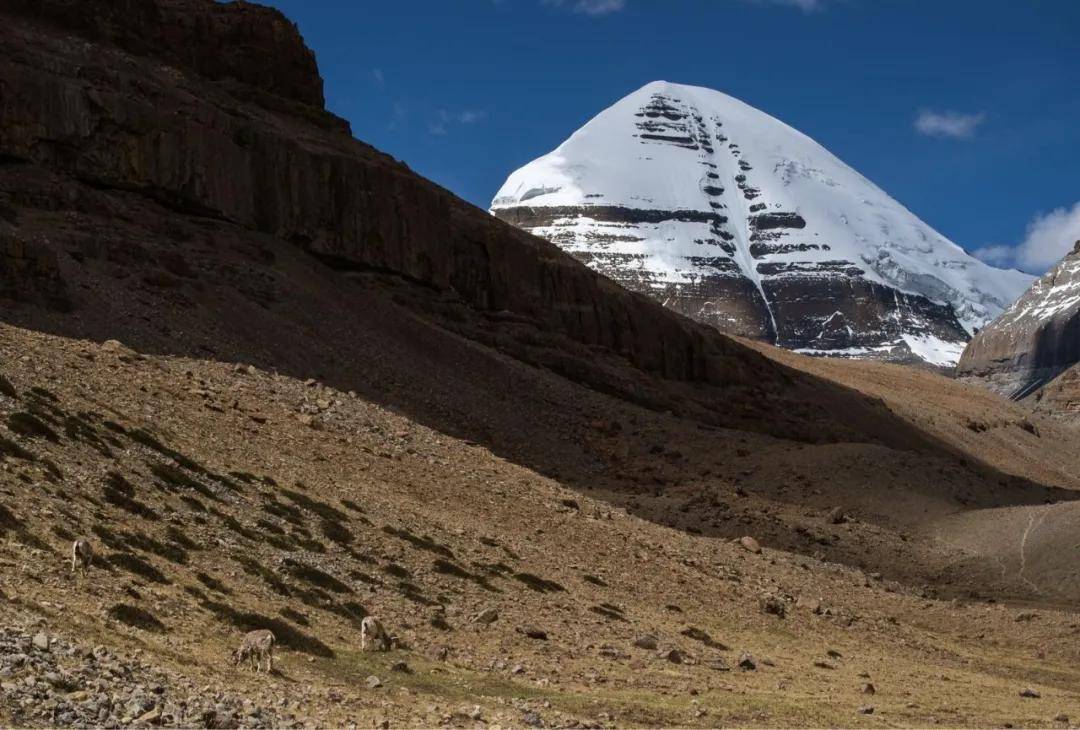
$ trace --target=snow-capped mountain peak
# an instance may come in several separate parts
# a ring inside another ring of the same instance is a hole
[[[954,364],[973,329],[995,317],[1025,289],[1032,278],[1019,272],[998,270],[972,257],[807,136],[739,100],[709,89],[657,81],[642,87],[593,118],[555,150],[512,173],[492,202],[492,213],[551,240],[627,287],[649,293],[685,314],[729,331],[816,353],[922,359],[941,365]]]

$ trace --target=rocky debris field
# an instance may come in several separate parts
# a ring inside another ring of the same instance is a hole
[[[262,727],[304,727],[292,715],[228,692],[216,691],[209,686],[199,687],[186,677],[157,667],[144,656],[122,654],[101,645],[91,647],[74,643],[32,626],[15,627],[9,625],[0,627],[0,702],[10,711],[10,723],[25,727],[111,728],[149,726],[216,728]]]

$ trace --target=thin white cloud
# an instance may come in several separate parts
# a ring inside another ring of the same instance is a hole
[[[381,89],[385,88],[386,85],[385,78],[383,71],[379,68],[374,68],[371,72],[372,79],[377,87]]]
[[[1015,264],[1015,255],[1018,248],[1005,245],[990,245],[971,251],[972,255],[990,265],[1003,268],[1012,268]]]
[[[392,118],[387,128],[390,131],[396,131],[405,125],[408,115],[407,107],[401,101],[395,101],[392,108]]]
[[[1060,261],[1080,239],[1080,201],[1070,207],[1061,207],[1044,214],[1037,214],[1028,225],[1024,240],[1017,246],[992,245],[974,251],[973,255],[993,265],[1016,268],[1040,275]]]
[[[486,116],[486,112],[482,110],[466,110],[455,112],[451,112],[445,109],[439,109],[435,117],[429,124],[429,133],[436,135],[446,135],[452,125],[470,125],[482,121]]]
[[[985,118],[985,113],[966,114],[952,111],[938,112],[927,110],[923,110],[918,113],[913,126],[921,134],[934,137],[956,139],[969,139],[974,136],[975,131]]]
[[[624,10],[626,6],[626,0],[541,0],[542,4],[554,7],[566,7],[575,13],[596,17],[609,15]]]
[[[805,13],[811,13],[825,9],[826,0],[743,0],[741,1],[759,5],[768,5],[783,6],[798,9]]]

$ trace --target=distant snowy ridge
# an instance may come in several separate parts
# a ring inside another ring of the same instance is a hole
[[[1032,277],[1019,272],[998,270],[970,256],[811,139],[774,118],[718,91],[654,81],[601,112],[552,152],[513,172],[494,198],[491,212],[554,242],[599,271],[636,290],[653,295],[668,306],[721,329],[813,353],[920,360],[943,365],[953,365],[972,331],[996,316],[1028,286]]]
[[[977,334],[967,346],[959,363],[958,375],[973,378],[1010,397],[1023,398],[1050,382],[1080,362],[1080,241],[1076,241],[1072,251],[1038,280],[1010,307]]]

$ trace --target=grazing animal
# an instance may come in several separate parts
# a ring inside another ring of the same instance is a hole
[[[81,538],[74,540],[72,548],[72,565],[71,572],[73,573],[78,569],[85,573],[88,568],[92,565],[93,559],[93,550],[88,540]]]
[[[361,623],[361,651],[367,651],[367,646],[369,642],[373,643],[376,651],[389,651],[391,642],[389,635],[379,620],[373,616],[366,616]]]
[[[246,660],[254,665],[256,672],[260,671],[263,659],[266,661],[267,673],[273,672],[272,660],[273,654],[273,648],[276,642],[274,635],[270,630],[254,630],[245,635],[239,648],[234,651],[233,655],[234,665],[238,666]]]

